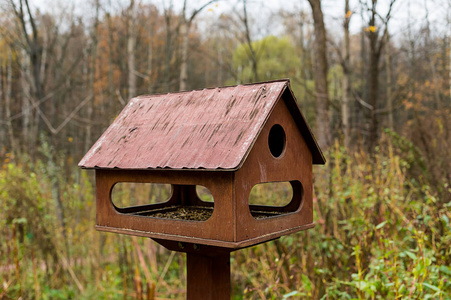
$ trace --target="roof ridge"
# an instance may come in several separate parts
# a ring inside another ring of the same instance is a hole
[[[289,78],[285,78],[283,79],[278,79],[265,81],[250,83],[246,83],[233,85],[229,85],[213,87],[209,87],[190,90],[177,91],[171,92],[165,92],[148,94],[144,94],[133,97],[132,99],[153,96],[159,96],[171,94],[171,95],[176,94],[181,94],[199,91],[210,90],[218,89],[231,88],[242,86],[261,85],[261,84],[281,82],[286,82],[290,85],[290,80]]]

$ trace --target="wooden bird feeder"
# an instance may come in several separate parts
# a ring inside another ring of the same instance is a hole
[[[171,250],[187,252],[187,299],[230,299],[230,252],[313,227],[312,182],[312,164],[325,164],[325,160],[297,104],[287,79],[269,82],[165,94],[140,96],[132,99],[120,114],[79,163],[80,168],[95,169],[97,196],[97,229],[110,232],[149,237]],[[114,185],[122,182],[157,183],[170,184],[173,189],[168,201],[162,203],[120,208],[113,204],[111,196]],[[284,206],[249,205],[249,197],[251,190],[255,185],[269,182],[290,182],[293,192],[292,200]],[[211,193],[215,202],[202,201],[196,191],[196,185],[205,186]],[[202,221],[188,218],[181,219],[176,216],[182,210],[184,215],[200,210],[205,217]]]

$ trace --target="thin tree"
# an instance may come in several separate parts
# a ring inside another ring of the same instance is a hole
[[[5,120],[4,113],[4,108],[2,103],[0,101],[0,145],[5,145],[6,129],[5,130],[7,123],[2,120]],[[3,63],[1,59],[0,60],[0,100],[3,99]],[[0,148],[0,151],[4,150]]]
[[[394,128],[393,105],[392,86],[391,58],[390,37],[390,36],[388,32],[388,28],[386,28],[386,32],[387,31],[385,34],[386,40],[385,59],[386,81],[386,93],[387,103],[388,127],[391,130],[395,129]]]
[[[127,28],[128,32],[127,37],[127,41],[128,75],[128,98],[130,99],[136,96],[136,86],[135,53],[136,36],[135,31],[135,1],[131,0],[129,6],[127,10]]]
[[[179,90],[187,90],[188,68],[188,61],[189,35],[190,29],[195,18],[199,13],[209,5],[219,0],[211,0],[207,2],[198,8],[193,11],[188,18],[186,14],[187,6],[187,0],[184,0],[183,8],[181,16],[180,33],[182,38],[181,53],[181,60],[179,82]]]
[[[113,35],[113,24],[110,11],[109,10],[106,14],[107,41],[108,47],[108,98],[110,101],[107,101],[107,111],[111,111],[108,108],[112,107],[111,102],[114,99],[115,95],[114,79],[113,68],[113,54],[114,48],[113,44],[114,40]],[[111,11],[111,1],[108,2]]]
[[[392,10],[394,5],[397,0],[390,0],[388,10],[385,16],[381,16],[377,9],[377,0],[371,0],[370,5],[366,3],[362,3],[369,15],[368,26],[365,31],[367,32],[367,37],[369,41],[369,71],[368,78],[369,86],[368,103],[371,107],[370,116],[370,126],[368,144],[368,148],[371,153],[378,139],[379,117],[380,113],[378,112],[379,100],[379,85],[380,63],[381,55],[387,40],[385,35],[388,33],[387,27],[392,15]],[[378,18],[381,22],[377,22]],[[380,23],[381,26],[377,25]]]
[[[253,78],[254,82],[255,82],[259,81],[258,72],[258,60],[256,52],[254,48],[253,48],[251,36],[250,32],[248,15],[247,10],[247,0],[243,0],[243,15],[241,18],[242,23],[244,24],[245,30],[245,35],[246,43],[247,43],[250,55],[249,55],[252,62]]]
[[[349,27],[352,14],[349,4],[349,0],[345,0],[345,5],[344,33],[343,60],[343,95],[341,111],[342,111],[342,122],[344,139],[344,143],[345,147],[349,149],[351,145],[351,136],[350,113],[350,94],[351,96],[350,81],[351,70],[350,63],[350,38]]]
[[[91,32],[91,46],[90,50],[91,54],[91,66],[89,76],[89,101],[87,105],[87,116],[86,116],[89,121],[92,120],[94,109],[94,88],[96,68],[97,55],[98,39],[99,15],[100,5],[100,1],[96,0],[95,5],[95,16],[94,25]],[[88,122],[86,126],[85,147],[85,151],[88,151],[92,144],[92,123]]]
[[[18,150],[16,139],[14,134],[13,127],[11,120],[11,113],[12,79],[12,57],[11,48],[8,48],[8,55],[6,71],[6,80],[5,103],[5,111],[7,127],[9,137],[10,141],[10,145],[13,152]]]
[[[24,103],[23,107],[24,111],[23,127],[24,141],[27,141],[26,149],[30,149],[33,157],[36,144],[38,133],[41,127],[41,123],[40,112],[41,112],[39,100],[44,96],[44,91],[43,82],[41,76],[41,66],[42,46],[40,40],[39,31],[37,26],[35,17],[32,12],[28,0],[20,0],[17,6],[14,0],[8,0],[11,6],[17,22],[20,36],[23,41],[19,42],[22,48],[22,82],[24,86],[22,99]],[[32,113],[30,101],[36,108],[36,112],[32,118]]]
[[[173,30],[173,21],[172,23],[173,15],[173,5],[172,0],[170,0],[168,7],[164,6],[164,11],[165,29],[166,33],[165,50],[165,57],[164,76],[165,90],[169,92],[171,84],[171,62],[173,55],[174,50],[172,38]]]
[[[314,25],[315,40],[314,44],[315,52],[315,63],[314,67],[316,99],[316,118],[317,136],[320,147],[326,148],[329,146],[331,141],[329,109],[329,100],[328,89],[327,74],[328,70],[327,53],[326,32],[321,5],[321,0],[308,0],[312,10]]]
[[[307,59],[306,59],[309,54],[307,52],[305,40],[305,36],[304,29],[306,20],[306,15],[303,9],[301,9],[299,13],[300,20],[299,24],[300,28],[299,27],[300,33],[300,48],[301,52],[300,56],[301,60],[301,80],[303,85],[304,95],[305,96],[308,90],[307,83],[308,78],[307,73]]]
[[[447,33],[449,60],[449,84],[449,103],[451,106],[451,2],[448,2],[447,24],[448,31]]]

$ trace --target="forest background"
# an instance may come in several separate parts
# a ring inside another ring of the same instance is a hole
[[[175,1],[113,0],[57,1],[1,0],[0,9],[0,299],[185,299],[185,259],[182,254],[169,252],[148,239],[95,232],[95,215],[93,173],[77,169],[77,162],[113,120],[131,97],[141,94],[162,93],[285,78],[289,78],[299,105],[325,153],[328,165],[315,167],[314,208],[316,228],[232,254],[233,299],[451,299],[451,186],[451,2],[444,0],[362,0],[356,1],[306,0],[279,2],[257,1]],[[149,201],[149,192],[164,196],[164,188],[154,187],[150,191],[130,186],[116,192],[129,201]],[[287,191],[266,187],[254,191],[253,197],[262,203],[279,203]]]

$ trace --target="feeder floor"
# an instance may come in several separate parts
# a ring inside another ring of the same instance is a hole
[[[132,213],[135,215],[145,216],[157,218],[169,219],[173,219],[195,221],[205,221],[209,219],[213,213],[213,207],[195,206],[187,206],[176,205],[152,210],[148,210]],[[256,219],[263,219],[284,214],[280,212],[258,211],[251,210],[252,216]]]

